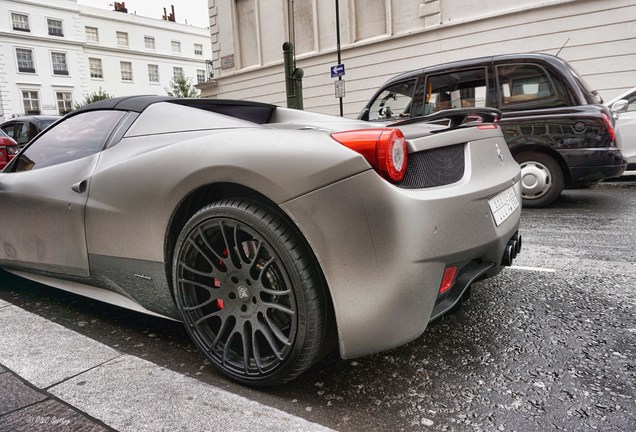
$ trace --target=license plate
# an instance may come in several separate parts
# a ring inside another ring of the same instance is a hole
[[[492,198],[488,201],[492,215],[493,215],[496,225],[498,226],[506,220],[519,206],[519,202],[512,186]]]

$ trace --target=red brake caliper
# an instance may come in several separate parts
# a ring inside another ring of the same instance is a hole
[[[223,299],[218,298],[220,299],[216,299],[216,305],[219,310],[223,309],[224,307],[224,303]],[[214,284],[216,288],[218,288],[222,285],[219,279],[215,278],[214,280]],[[224,258],[228,256],[228,251],[226,248],[222,253],[222,254]],[[219,259],[218,261],[220,266],[224,266],[224,265],[223,261]]]

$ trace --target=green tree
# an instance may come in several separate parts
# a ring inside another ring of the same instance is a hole
[[[98,101],[112,98],[113,96],[107,93],[100,87],[98,91],[90,94],[85,98],[83,102],[77,103],[75,105],[75,109],[77,109],[94,102]]]
[[[190,78],[186,77],[182,74],[180,74],[172,79],[170,83],[170,87],[165,89],[168,95],[175,97],[192,98],[196,98],[200,97],[200,93],[198,89],[195,88]]]

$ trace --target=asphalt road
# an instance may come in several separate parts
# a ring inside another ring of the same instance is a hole
[[[391,351],[346,362],[333,354],[291,384],[267,390],[252,390],[227,381],[197,353],[180,324],[135,313],[39,285],[4,273],[0,274],[0,298],[130,355],[139,357],[195,379],[340,431],[452,430],[456,431],[503,430],[533,431],[568,430],[636,431],[636,228],[636,177],[622,181],[607,183],[588,190],[568,191],[549,209],[524,209],[522,218],[523,252],[514,265],[493,279],[473,285],[472,298],[457,314],[439,319],[416,341]]]

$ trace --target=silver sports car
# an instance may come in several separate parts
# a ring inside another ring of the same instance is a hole
[[[495,275],[519,253],[520,173],[497,126],[495,109],[444,112],[426,122],[407,120],[391,127],[251,102],[136,96],[101,101],[73,112],[33,139],[0,174],[0,265],[8,271],[48,285],[135,310],[182,321],[195,344],[209,360],[233,380],[252,385],[269,385],[292,380],[337,346],[343,359],[360,356],[399,346],[420,336],[429,322],[462,303],[474,281]]]

